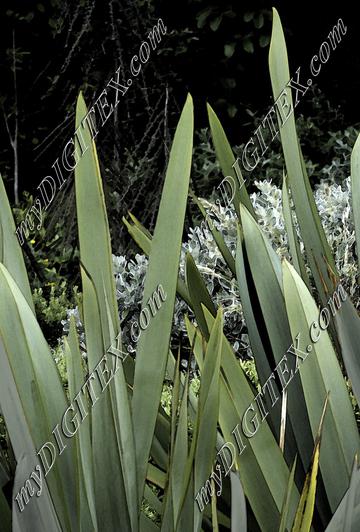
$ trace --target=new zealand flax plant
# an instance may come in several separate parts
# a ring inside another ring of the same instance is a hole
[[[234,206],[237,216],[238,243],[235,257],[227,248],[220,228],[210,227],[230,273],[237,281],[261,390],[253,388],[222,331],[223,313],[212,301],[191,254],[186,257],[186,281],[178,277],[182,234],[189,189],[193,132],[193,105],[188,95],[174,138],[153,236],[133,217],[124,224],[149,259],[143,299],[143,308],[158,285],[162,285],[167,299],[142,331],[136,346],[136,358],[125,357],[93,406],[89,393],[82,394],[86,412],[75,434],[63,439],[66,446],[43,482],[41,495],[34,494],[20,512],[15,497],[38,462],[36,451],[53,437],[53,432],[102,357],[111,371],[113,360],[108,347],[123,351],[116,299],[108,223],[96,151],[89,129],[83,132],[88,148],[75,169],[75,181],[83,302],[80,311],[85,330],[87,359],[81,357],[74,320],[64,344],[69,388],[65,391],[36,318],[22,254],[14,232],[15,228],[2,180],[0,188],[0,407],[12,445],[7,457],[0,453],[1,489],[14,473],[13,497],[0,490],[0,530],[39,531],[190,531],[210,530],[255,531],[356,530],[360,519],[358,450],[359,437],[344,375],[350,380],[354,395],[359,400],[360,386],[358,347],[360,336],[359,316],[346,294],[334,299],[340,281],[318,217],[296,133],[294,115],[280,129],[286,167],[283,190],[283,205],[293,263],[281,262],[257,222],[247,191],[233,168],[235,158],[214,110],[208,108],[212,137],[224,176],[231,175],[236,183]],[[189,342],[202,377],[198,396],[189,388],[189,375],[180,371],[179,356],[169,349],[175,297],[185,300],[197,320],[185,318]],[[275,10],[269,62],[275,100],[289,81],[287,54],[279,16]],[[360,146],[357,140],[352,157],[352,183],[356,234],[359,244]],[[331,323],[310,337],[311,325],[319,320],[319,309],[330,305]],[[168,416],[160,404],[164,378],[172,382],[172,406]],[[280,362],[288,385],[285,389],[278,376],[273,382],[273,395],[264,392],[269,377]],[[76,127],[88,112],[81,94],[76,105]],[[217,457],[231,444],[236,451],[233,461],[222,461]],[[307,255],[302,256],[292,215],[296,215]],[[252,404],[252,419],[241,423]],[[287,97],[291,102],[291,89],[286,87]]]

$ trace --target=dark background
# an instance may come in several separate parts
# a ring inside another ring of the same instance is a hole
[[[14,202],[14,150],[18,157],[20,201],[24,190],[36,194],[36,187],[49,172],[55,158],[61,154],[63,145],[73,132],[74,103],[81,88],[88,103],[97,97],[119,65],[126,70],[132,57],[160,16],[167,27],[167,33],[135,83],[122,100],[117,119],[101,130],[97,140],[111,221],[117,224],[129,208],[151,227],[154,221],[158,195],[165,169],[171,137],[187,92],[194,97],[197,130],[207,126],[205,103],[209,101],[217,112],[232,143],[240,144],[248,139],[254,129],[254,121],[266,113],[272,102],[267,60],[269,39],[271,31],[271,2],[235,2],[200,0],[99,0],[61,1],[3,0],[1,4],[0,97],[0,167],[10,198]],[[343,126],[360,122],[358,99],[360,76],[358,54],[358,23],[354,3],[273,2],[280,14],[285,31],[292,74],[299,65],[306,70],[312,57],[340,16],[347,27],[347,33],[317,78],[317,87],[334,108],[339,108],[343,114]],[[64,216],[73,221],[74,208],[71,179],[60,200],[50,210],[48,225]],[[15,151],[6,128],[5,117],[13,138],[16,118],[18,123],[18,143]],[[307,100],[306,96],[296,111],[307,114]],[[16,92],[13,73],[14,49],[16,66]]]

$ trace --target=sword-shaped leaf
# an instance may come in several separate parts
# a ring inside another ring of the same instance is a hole
[[[208,479],[211,473],[214,461],[215,455],[217,424],[219,408],[219,381],[223,334],[222,330],[223,324],[223,319],[222,310],[219,308],[216,318],[210,331],[210,335],[204,359],[202,370],[198,409],[198,417],[194,463],[194,490],[197,494]],[[200,531],[202,513],[199,508],[195,505],[194,516],[194,532]]]
[[[3,181],[0,174],[0,261],[8,270],[19,287],[33,312],[35,312],[27,273],[20,245],[15,233],[15,225],[10,206],[6,193]]]
[[[46,443],[54,441],[51,431],[61,422],[68,404],[54,360],[33,312],[22,293],[5,267],[0,263],[0,334],[1,342],[0,365],[0,402],[17,463],[24,459],[30,468],[23,479],[17,478],[18,489],[23,486],[35,467],[41,463],[35,452]],[[75,491],[73,441],[69,439],[66,451],[60,461],[54,445],[55,459],[53,467],[48,473],[46,480],[51,493],[52,503],[46,488],[42,498],[32,502],[41,515],[41,519],[49,518],[50,522],[55,524],[54,504],[60,523],[65,529],[71,526],[76,527],[77,515],[73,504]],[[22,520],[22,516],[17,517]]]
[[[319,466],[320,449],[322,430],[328,399],[328,394],[327,396],[324,405],[314,446],[314,450],[311,462],[311,466],[306,476],[297,512],[295,518],[293,529],[293,532],[310,532],[314,512],[317,481],[317,477]]]
[[[240,203],[243,203],[255,218],[255,213],[253,209],[239,165],[235,157],[220,121],[215,112],[209,104],[207,104],[208,116],[212,137],[217,157],[224,176],[224,178],[231,177],[234,188],[234,197],[233,199],[234,207],[239,219],[240,219],[239,207]]]
[[[186,278],[187,286],[195,316],[198,323],[206,340],[209,338],[209,333],[201,305],[205,305],[215,318],[216,314],[216,309],[211,299],[204,282],[190,253],[187,253],[186,258]]]
[[[332,271],[336,273],[336,267],[319,218],[303,160],[297,136],[294,115],[294,105],[290,85],[289,87],[290,77],[287,53],[284,35],[279,15],[275,8],[273,8],[273,23],[271,41],[269,52],[269,66],[274,99],[278,103],[277,110],[280,135],[289,182],[297,216],[308,259],[321,299],[324,305],[333,285],[331,274],[327,266],[330,265]],[[295,107],[299,104],[300,96],[296,91]],[[308,87],[303,86],[301,95],[305,94]]]
[[[225,440],[230,448],[233,461],[239,473],[244,490],[260,527],[267,530],[277,532],[280,521],[280,512],[286,489],[288,478],[288,468],[278,445],[266,421],[260,423],[261,415],[257,410],[254,391],[251,387],[225,336],[222,343],[220,389],[220,400],[219,423]],[[201,371],[203,363],[202,359],[203,339],[199,330],[186,320],[188,335]],[[241,433],[242,420],[248,412],[253,412],[253,437],[247,438]],[[203,307],[210,331],[214,321],[212,315]],[[291,502],[291,509],[296,506],[299,496],[295,489]],[[252,410],[248,411],[252,404]]]
[[[90,416],[86,416],[82,421],[81,428],[76,435],[77,473],[77,483],[81,484],[80,521],[83,527],[87,523],[82,521],[91,517],[91,521],[87,524],[88,528],[91,524],[94,531],[98,530],[95,499],[95,489],[90,428]],[[77,335],[74,317],[72,316],[70,320],[70,329],[68,339],[64,339],[65,355],[67,359],[68,378],[69,394],[72,401],[84,385],[85,379],[85,374],[82,365],[82,359],[79,347],[79,341]],[[85,400],[86,405],[84,410],[89,411],[90,407],[89,403]]]
[[[360,270],[360,134],[356,141],[352,151],[351,158],[351,180],[352,202],[353,213],[355,230],[357,250],[357,254],[359,267]]]
[[[293,366],[293,356],[289,352],[292,345],[292,351],[297,345],[293,342],[290,331],[283,292],[281,265],[280,259],[272,248],[265,235],[251,215],[241,205],[241,212],[245,244],[250,267],[261,309],[273,356],[272,361],[268,352],[269,362],[273,369],[285,357],[289,366]],[[296,447],[292,445],[287,456],[289,463],[293,462],[296,452],[298,452],[305,472],[313,450],[313,440],[306,410],[303,391],[300,380],[296,377],[287,389],[288,397],[288,413],[292,431],[296,440]],[[285,379],[282,383],[282,388],[285,388]]]
[[[354,463],[349,487],[337,509],[329,524],[326,529],[326,532],[357,532],[360,521],[360,472],[358,460],[356,456]]]
[[[291,331],[294,338],[299,334],[303,341],[306,349],[297,362],[297,368],[299,372],[312,431],[315,439],[322,412],[322,404],[324,396],[330,391],[326,417],[324,421],[322,451],[320,458],[320,468],[331,510],[335,510],[348,486],[355,453],[359,451],[359,437],[353,412],[346,386],[330,339],[326,329],[323,315],[319,316],[319,311],[306,286],[300,277],[291,265],[285,261],[283,265],[283,273],[284,293]],[[330,312],[327,312],[329,320]]]
[[[132,409],[136,440],[136,455],[139,502],[142,498],[149,454],[155,426],[167,361],[177,283],[182,234],[186,207],[191,165],[193,137],[193,109],[192,98],[188,96],[177,127],[169,160],[152,243],[148,269],[145,282],[143,301],[143,307],[145,307],[157,286],[161,284],[166,295],[166,299],[161,308],[151,319],[147,328],[143,330],[138,341],[137,348]]]
[[[282,198],[282,202],[284,221],[288,238],[290,253],[293,260],[293,265],[310,290],[310,283],[303,256],[300,249],[300,245],[297,236],[291,209],[288,188],[288,181],[285,173],[283,177]]]

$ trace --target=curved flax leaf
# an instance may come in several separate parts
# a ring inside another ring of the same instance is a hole
[[[291,498],[292,491],[294,487],[294,479],[297,460],[296,456],[289,475],[289,479],[287,487],[286,496],[285,496],[281,514],[281,520],[279,530],[279,532],[286,532],[290,528],[289,523],[293,521],[293,516],[289,516],[289,506]]]
[[[3,348],[0,354],[0,403],[12,444],[17,462],[25,459],[32,468],[41,463],[35,452],[34,448],[38,450],[45,443],[54,441],[51,431],[60,423],[68,404],[53,357],[32,311],[22,293],[4,266],[0,263],[0,337]],[[58,456],[46,479],[61,526],[66,530],[76,527],[77,517],[73,502],[75,498],[75,490],[73,440],[67,442],[68,448],[60,460]],[[50,523],[55,523],[53,506],[45,489],[45,494],[36,501],[36,507],[42,515],[48,517]],[[32,472],[30,468],[26,477],[18,481],[23,485]]]
[[[209,337],[209,333],[202,308],[202,304],[205,305],[215,318],[216,314],[216,308],[211,299],[204,282],[190,253],[186,253],[186,280],[189,293],[196,319],[207,341]]]
[[[238,473],[232,471],[230,472],[231,490],[231,532],[247,532],[247,523],[246,502],[244,493]]]
[[[108,317],[107,300],[110,311],[111,320],[117,336],[119,329],[119,318],[115,292],[115,283],[113,271],[109,230],[103,190],[96,149],[88,122],[84,120],[87,114],[87,109],[81,92],[77,100],[76,116],[76,128],[82,130],[83,144],[86,148],[75,169],[75,184],[76,200],[83,294],[83,309],[85,333],[90,375],[97,380],[96,374],[92,373],[95,367],[111,345],[110,326]],[[117,443],[116,422],[113,415],[116,410],[116,398],[113,381],[98,399],[96,406],[92,411],[92,446],[94,465],[94,477],[100,485],[107,486],[111,477],[111,490],[98,490],[96,500],[96,511],[102,518],[102,526],[106,529],[115,528],[120,521],[125,530],[130,529],[121,464],[121,455]],[[99,382],[96,394],[100,395]],[[75,137],[75,144],[79,141]]]
[[[320,447],[323,424],[329,395],[327,394],[324,405],[319,425],[318,433],[315,440],[314,450],[311,463],[311,467],[307,474],[303,488],[293,528],[293,532],[310,532],[314,512],[317,481],[317,477],[319,466]]]
[[[302,280],[291,265],[285,261],[283,265],[283,271],[284,293],[291,331],[294,338],[299,332],[305,347],[302,360],[298,368],[303,388],[306,404],[314,439],[317,433],[319,420],[321,418],[323,398],[330,392],[326,416],[323,428],[322,452],[320,458],[320,468],[331,509],[335,510],[346,490],[348,485],[355,453],[359,451],[359,437],[354,416],[346,386],[330,339],[326,330],[322,331],[318,325],[319,313],[315,303]]]
[[[130,213],[130,217],[134,224],[129,223],[123,216],[123,221],[130,235],[143,252],[148,256],[150,255],[151,249],[152,236],[140,223],[135,216]],[[180,297],[186,302],[189,307],[191,307],[191,304],[188,292],[185,283],[179,275],[177,283],[177,292]]]
[[[238,235],[236,255],[236,270],[238,286],[243,312],[247,327],[249,339],[256,366],[257,373],[261,384],[263,386],[271,374],[271,360],[268,355],[261,332],[262,328],[257,321],[259,317],[254,306],[254,294],[250,298],[250,291],[249,282],[253,282],[251,275],[245,265],[247,258],[242,229],[238,225]],[[274,435],[276,438],[280,433],[281,404],[277,402],[273,405],[270,397],[265,396],[264,401],[269,412],[269,424]],[[275,393],[279,396],[277,383],[274,383]]]
[[[285,173],[283,177],[282,198],[282,202],[284,221],[288,237],[290,252],[293,260],[293,264],[297,271],[304,281],[309,289],[311,289],[310,283],[303,256],[300,249],[300,245],[297,236],[291,209],[288,188],[288,181]]]
[[[340,278],[320,221],[296,133],[294,116],[292,112],[282,126],[279,116],[280,132],[290,186],[297,216],[308,259],[322,304],[326,306],[329,296],[336,288]],[[341,353],[358,402],[360,402],[360,358],[358,348],[360,341],[360,319],[351,301],[347,300],[338,311],[335,320],[335,327],[330,323],[330,329],[334,336],[335,342],[340,341]],[[272,85],[275,100],[284,91],[282,98],[286,97],[288,102],[293,105],[290,87],[285,88],[289,80],[288,62],[285,41],[280,19],[276,9],[273,9],[273,27],[271,43],[269,54],[269,62]],[[358,143],[352,158],[353,181],[355,185],[355,201],[358,196],[357,192],[358,186],[356,176]],[[358,217],[358,210],[355,206],[355,224]]]
[[[75,436],[77,457],[77,482],[83,485],[81,494],[82,498],[80,502],[80,523],[86,529],[86,523],[82,522],[84,518],[91,517],[91,523],[87,523],[88,529],[91,525],[95,532],[98,530],[96,512],[93,463],[92,454],[90,428],[90,416],[82,421],[81,428]],[[67,339],[64,339],[65,355],[67,360],[67,364],[69,388],[69,394],[72,401],[83,385],[85,381],[85,374],[82,365],[82,357],[79,349],[79,345],[74,316],[70,317],[70,331]],[[88,412],[90,408],[89,402],[85,400],[85,408]]]
[[[131,530],[130,526],[121,464],[122,460],[121,449],[118,445],[116,421],[116,398],[114,390],[116,376],[115,374],[109,386],[101,393],[101,387],[96,376],[95,368],[105,354],[103,334],[101,326],[99,304],[94,284],[85,270],[81,267],[84,308],[84,320],[87,325],[86,332],[86,343],[88,359],[89,373],[92,377],[96,400],[91,411],[91,434],[94,469],[94,478],[99,485],[109,486],[108,490],[103,489],[96,492],[96,514],[101,517],[101,526],[110,530],[115,528],[120,521],[125,530]],[[108,360],[107,366],[114,372],[115,366]],[[111,342],[109,326],[107,334]],[[109,485],[109,478],[111,478],[111,488]],[[105,297],[104,302],[106,307]]]
[[[357,400],[358,404],[360,404],[360,353],[359,349],[360,341],[360,318],[352,302],[348,298],[344,301],[340,301],[341,307],[337,312],[334,317],[335,324],[341,348],[341,351],[346,371],[351,383],[352,389]]]
[[[76,128],[81,128],[84,144],[88,147],[80,159],[75,169],[75,186],[79,241],[81,262],[91,278],[95,288],[98,300],[105,351],[110,344],[108,320],[106,306],[103,296],[104,286],[106,297],[109,303],[112,320],[117,334],[119,330],[119,318],[115,292],[115,283],[113,271],[110,238],[105,202],[95,143],[92,139],[90,129],[87,121],[81,125],[88,112],[81,92],[77,100],[76,114]],[[90,325],[85,322],[85,333]],[[84,312],[86,312],[86,302],[84,298]],[[79,141],[75,137],[75,144]]]
[[[223,326],[223,314],[220,308],[210,330],[210,335],[206,350],[201,376],[201,384],[199,396],[198,411],[198,417],[194,463],[194,491],[196,495],[208,479],[211,473],[215,456],[218,414],[219,410],[219,381],[223,334],[222,330]],[[202,513],[198,507],[194,504],[194,532],[200,531]]]
[[[333,272],[336,272],[335,264],[318,215],[299,145],[296,131],[294,113],[294,103],[292,98],[291,89],[288,85],[290,78],[286,45],[280,18],[277,11],[273,7],[273,23],[271,41],[269,52],[269,66],[274,98],[275,102],[280,97],[282,102],[288,101],[291,109],[287,114],[286,120],[278,115],[279,128],[289,182],[297,216],[308,259],[321,299],[324,305],[333,285],[332,278],[327,266],[329,264]],[[297,99],[295,106],[299,103]]]
[[[256,222],[242,205],[241,212],[245,242],[249,263],[261,309],[272,350],[274,360],[269,362],[272,367],[280,363],[281,359],[286,356],[288,365],[293,368],[295,357],[288,352],[291,345],[297,347],[292,338],[289,326],[287,313],[283,294],[281,264],[279,257],[275,253],[266,237]],[[288,397],[288,408],[289,420],[297,443],[296,448],[292,446],[287,456],[289,463],[293,462],[296,452],[298,452],[305,472],[313,450],[313,441],[308,416],[306,410],[303,390],[299,378],[295,378],[287,389]],[[282,388],[286,387],[283,382]]]
[[[111,390],[112,406],[114,422],[121,462],[126,500],[126,507],[128,511],[131,525],[132,532],[138,532],[138,501],[136,472],[135,442],[130,405],[131,400],[128,385],[125,378],[123,363],[123,359],[116,358],[113,365],[114,377],[113,390]],[[107,359],[111,358],[111,354],[117,357],[121,352],[121,357],[128,356],[123,354],[122,344],[120,338],[116,339],[111,317],[109,305],[104,290],[104,296],[108,314],[108,319],[110,330],[111,348],[108,352]]]
[[[295,532],[310,532],[314,509],[315,502],[316,484],[318,470],[320,450],[320,444],[318,443],[315,448],[311,470],[306,477],[304,486],[294,524],[292,531]]]
[[[239,219],[240,221],[239,204],[242,203],[245,205],[251,214],[255,217],[255,213],[253,208],[238,164],[234,156],[230,145],[220,122],[220,121],[215,112],[209,104],[207,104],[208,116],[212,137],[217,157],[224,176],[225,177],[230,176],[233,180],[235,188],[233,203]],[[237,172],[235,171],[234,166],[236,163]]]
[[[15,233],[15,225],[10,206],[6,193],[3,181],[0,174],[0,261],[8,270],[16,283],[22,292],[28,304],[35,314],[33,301],[27,273],[21,248]]]
[[[166,298],[161,307],[151,319],[147,328],[141,332],[137,347],[132,407],[135,437],[139,503],[142,498],[151,443],[153,436],[167,360],[178,276],[179,261],[190,174],[193,138],[193,108],[192,99],[188,95],[175,135],[165,179],[157,220],[151,247],[148,270],[145,282],[143,302],[143,308],[147,306],[150,298],[160,284],[163,288]]]
[[[19,491],[24,487],[24,482],[29,476],[29,472],[34,470],[34,461],[30,455],[25,455],[18,459],[15,475],[13,489],[12,512],[9,517],[10,521],[9,532],[32,532],[40,530],[51,530],[51,532],[62,532],[71,529],[66,529],[61,526],[56,513],[55,506],[51,498],[46,482],[43,481],[41,496],[35,496],[30,499],[28,504],[20,513],[18,504],[14,498]],[[3,515],[0,514],[1,531],[6,531],[6,522]],[[12,407],[12,415],[17,415],[16,408]],[[26,426],[26,421],[24,420],[23,428]],[[1,345],[0,347],[0,355],[1,353]],[[33,452],[35,456],[35,448]]]
[[[356,240],[358,262],[360,271],[360,134],[356,141],[352,151],[351,158],[351,180],[352,200],[352,204],[354,221]]]
[[[183,389],[179,415],[176,436],[174,439],[174,445],[171,465],[172,485],[171,484],[173,500],[173,521],[175,529],[180,514],[181,508],[180,504],[183,499],[188,487],[189,486],[184,486],[184,480],[183,475],[188,457],[188,411],[187,407],[188,399],[188,376]],[[176,411],[174,408],[173,415],[175,416]]]
[[[225,441],[233,445],[234,459],[239,472],[244,491],[261,528],[270,532],[277,532],[279,527],[281,506],[285,495],[288,478],[288,469],[279,447],[266,421],[260,423],[261,414],[257,410],[254,393],[240,365],[236,359],[229,343],[224,335],[222,346],[221,362],[219,422]],[[201,371],[203,362],[202,357],[203,339],[199,330],[186,320],[188,336]],[[241,432],[242,421],[245,413],[253,403],[255,410],[255,414],[260,422],[255,435],[247,439]],[[214,317],[204,307],[204,311],[210,330],[214,322]],[[292,494],[291,509],[295,508],[299,497],[296,488]],[[236,426],[245,447],[241,452],[239,447],[243,445],[235,439],[234,432]]]
[[[355,458],[349,487],[340,504],[326,529],[326,532],[357,532],[360,521],[360,472],[358,460],[358,457]]]

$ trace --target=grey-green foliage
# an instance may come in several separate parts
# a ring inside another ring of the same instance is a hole
[[[203,224],[190,229],[187,239],[182,247],[180,274],[184,278],[185,252],[191,253],[205,281],[208,290],[215,304],[224,308],[224,331],[238,355],[247,357],[251,354],[238,291],[235,281],[226,266],[209,229]],[[348,177],[340,184],[324,181],[315,187],[315,200],[326,235],[333,251],[337,267],[342,278],[343,285],[350,295],[356,307],[360,307],[360,292],[357,282],[357,269],[354,228],[350,204],[351,200],[350,181]],[[131,353],[135,351],[135,345],[130,334],[131,323],[139,317],[145,277],[148,261],[144,255],[136,254],[133,259],[113,255],[113,263],[117,288],[117,297],[123,333],[123,343]],[[274,184],[266,180],[256,182],[257,192],[252,194],[251,198],[260,224],[280,256],[290,259],[282,211],[282,190]],[[212,207],[214,223],[220,228],[227,244],[234,256],[236,245],[236,224],[235,215],[232,209],[221,206],[219,199],[213,194],[211,203],[203,200],[204,206],[208,209]],[[173,334],[173,348],[185,338],[184,315],[189,310],[183,301],[178,300],[175,308]],[[83,331],[77,309],[68,311],[68,316],[75,313],[80,336],[83,340]],[[63,320],[64,332],[68,331],[68,320]]]

